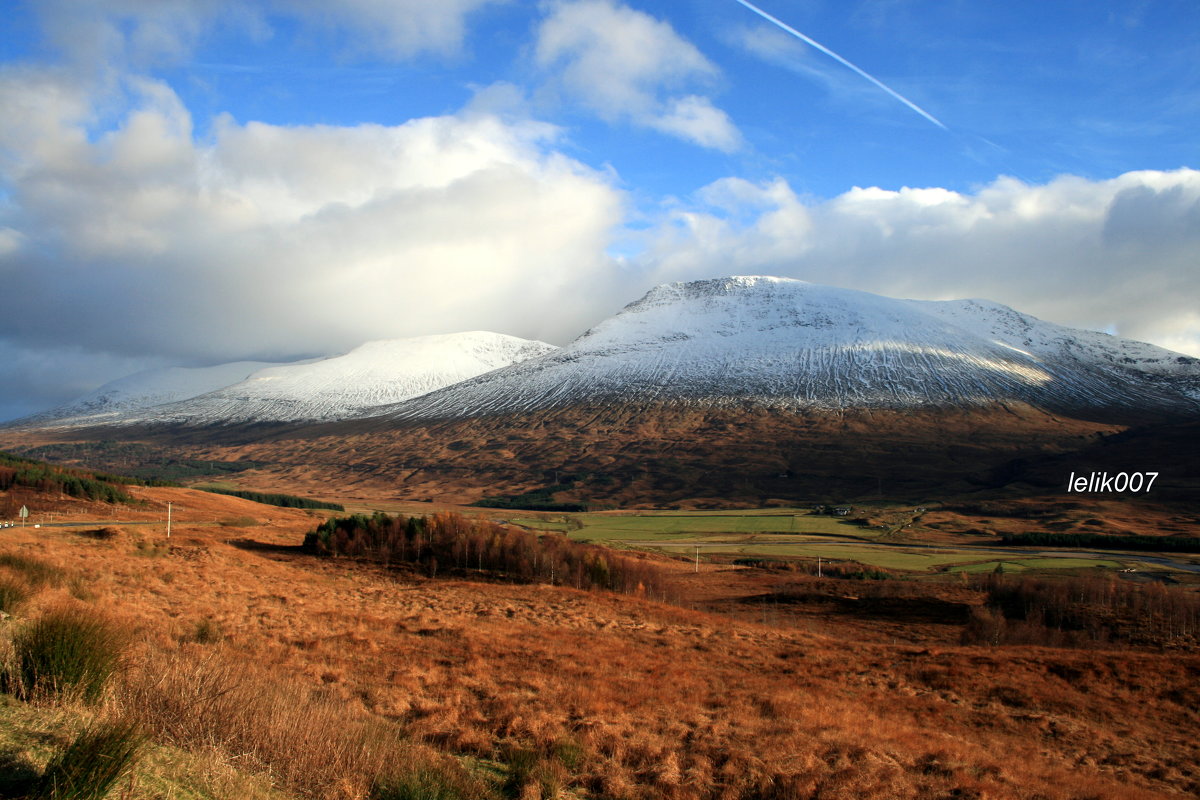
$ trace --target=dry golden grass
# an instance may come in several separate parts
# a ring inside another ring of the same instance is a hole
[[[456,764],[404,736],[398,727],[346,705],[319,686],[249,668],[245,660],[224,651],[220,646],[186,645],[174,652],[145,647],[118,690],[122,706],[135,709],[139,719],[160,741],[186,748],[198,748],[230,754],[242,765],[269,775],[280,785],[308,797],[362,797],[369,792],[374,778],[396,771],[397,766],[438,763],[448,772],[461,773],[464,784],[472,783]]]
[[[101,540],[55,531],[14,531],[0,550],[37,556],[91,587],[89,604],[136,632],[140,640],[123,692],[127,703],[143,708],[169,742],[216,749],[266,768],[281,782],[314,797],[363,797],[373,772],[409,755],[414,744],[397,738],[390,757],[374,737],[391,726],[439,751],[512,763],[522,798],[559,790],[596,798],[1017,798],[1164,798],[1200,794],[1198,690],[1200,659],[1194,655],[901,644],[866,640],[853,626],[818,628],[787,617],[756,621],[608,594],[460,579],[429,579],[343,559],[321,560],[290,550],[314,524],[308,514],[179,490],[138,490],[155,504],[173,498],[182,508],[170,543],[158,532],[127,525],[125,536]],[[69,582],[42,590],[22,608],[26,616],[71,594]],[[263,523],[242,531],[214,523],[243,514]],[[311,775],[340,776],[313,783]],[[238,545],[249,536],[261,546]]]

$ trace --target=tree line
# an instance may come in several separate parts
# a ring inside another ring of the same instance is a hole
[[[1200,593],[1160,583],[1133,583],[1109,574],[1064,578],[1037,578],[993,573],[976,578],[975,586],[986,594],[985,605],[974,609],[963,638],[964,643],[1068,645],[1131,644],[1195,643],[1200,637]]]
[[[181,486],[180,481],[227,475],[264,466],[262,462],[246,460],[233,462],[181,458],[171,454],[169,450],[136,443],[106,441],[96,442],[60,443],[24,448],[20,453],[26,457],[64,463],[77,463],[93,465],[99,469],[115,473],[113,482],[149,486]]]
[[[341,504],[322,501],[281,493],[266,493],[249,490],[196,487],[208,492],[241,498],[264,504],[287,508],[312,509],[321,509],[332,510],[341,512],[345,510]]]
[[[433,577],[440,571],[479,572],[522,582],[560,585],[583,589],[599,589],[666,599],[668,592],[662,572],[652,564],[599,547],[573,541],[560,534],[542,534],[448,512],[422,516],[391,516],[378,511],[374,516],[358,515],[327,520],[306,536],[305,547],[318,554],[355,556],[419,566]]]
[[[112,482],[109,476],[103,476],[26,459],[0,452],[0,491],[7,491],[16,486],[24,487],[47,493],[58,492],[73,497],[110,503],[133,503],[133,498]]]

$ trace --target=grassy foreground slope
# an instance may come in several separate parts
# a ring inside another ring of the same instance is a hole
[[[689,563],[658,561],[680,588],[681,604],[552,585],[513,584],[467,571],[438,577],[351,558],[316,558],[296,548],[321,517],[183,489],[133,489],[153,509],[171,499],[179,509],[170,540],[160,526],[115,526],[116,534],[99,539],[67,530],[6,530],[0,552],[35,557],[62,571],[63,581],[40,589],[19,613],[18,622],[63,604],[115,620],[131,635],[125,677],[111,688],[110,702],[141,710],[157,741],[248,768],[295,797],[367,798],[385,791],[376,779],[386,771],[424,762],[479,784],[474,797],[674,798],[681,800],[776,798],[1169,798],[1200,793],[1197,681],[1200,657],[1189,652],[960,645],[923,631],[953,628],[942,621],[916,628],[902,617],[885,622],[890,636],[863,636],[864,626],[788,613],[783,594],[754,570],[693,570]],[[353,755],[385,734],[393,744],[374,762]],[[750,603],[754,594],[776,594],[779,604]],[[724,592],[722,603],[704,601],[717,588]]]
[[[268,777],[239,769],[220,755],[156,744],[143,748],[133,769],[120,780],[112,795],[128,800],[213,800],[220,798],[251,800],[293,800],[293,796],[272,787]],[[24,703],[6,695],[0,697],[0,797],[12,797],[16,792],[15,787],[36,778],[54,756],[97,717],[97,712],[78,706],[54,707]]]
[[[155,624],[104,568],[92,569],[92,562],[124,562],[142,585],[155,574],[167,587],[176,575],[164,567],[174,558],[196,558],[198,541],[180,536],[190,529],[208,532],[214,541],[230,541],[250,530],[290,523],[298,530],[315,522],[310,514],[182,489],[138,490],[135,504],[106,509],[124,522],[95,528],[96,505],[68,503],[52,514],[72,527],[7,529],[0,544],[0,797],[45,800],[80,798],[263,800],[316,797],[389,799],[432,790],[441,798],[490,797],[493,790],[450,757],[422,745],[393,723],[342,702],[296,675],[257,668],[231,645],[231,638],[211,613],[179,624]],[[171,536],[157,518],[168,502],[174,503],[180,523]],[[171,599],[151,590],[151,602],[170,619],[177,617]],[[221,577],[213,573],[210,587],[219,598]]]

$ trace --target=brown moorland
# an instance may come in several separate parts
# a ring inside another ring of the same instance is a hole
[[[313,484],[313,469],[328,470],[357,491],[380,490],[449,502],[470,502],[484,495],[511,494],[551,485],[563,499],[627,507],[639,504],[673,504],[710,496],[722,503],[760,504],[764,498],[919,496],[933,489],[948,494],[991,482],[994,472],[1015,457],[1029,458],[1077,449],[1118,426],[1054,416],[1030,407],[914,412],[866,411],[800,414],[766,408],[735,408],[662,405],[577,407],[522,415],[420,423],[375,420],[306,429],[246,444],[203,451],[207,456],[272,462],[265,474],[295,488]]]
[[[238,477],[261,489],[320,496],[332,485],[351,495],[458,503],[549,487],[563,500],[622,507],[651,504],[708,503],[758,505],[766,499],[887,497],[921,499],[1006,484],[1026,466],[1060,454],[1073,453],[1123,429],[1123,425],[1054,414],[1012,402],[991,408],[801,413],[758,407],[710,407],[674,404],[577,407],[525,414],[459,420],[401,421],[380,418],[323,425],[20,431],[3,431],[0,442],[20,450],[44,444],[112,440],[143,443],[151,453],[170,453],[196,459],[262,464]],[[120,467],[93,462],[89,466]]]
[[[777,590],[778,573],[751,570],[693,572],[690,564],[661,560],[677,586],[677,603],[555,586],[514,584],[467,572],[436,577],[350,558],[317,558],[296,548],[321,516],[186,490],[133,488],[145,507],[109,511],[67,503],[60,515],[108,519],[112,535],[88,536],[71,529],[6,529],[0,550],[51,564],[69,578],[41,589],[20,616],[63,604],[81,605],[120,622],[138,642],[115,702],[140,710],[155,735],[183,746],[217,748],[227,759],[259,768],[300,797],[365,797],[371,784],[362,759],[333,756],[334,732],[373,721],[402,731],[412,746],[452,754],[472,765],[507,767],[513,796],[689,798],[1153,798],[1198,794],[1200,657],[1190,650],[960,646],[944,622],[893,620],[897,637],[865,636],[861,625],[838,625],[837,603],[824,615],[782,613],[744,599]],[[161,520],[168,500],[176,511],[169,541]],[[182,707],[209,714],[204,724],[188,724]]]

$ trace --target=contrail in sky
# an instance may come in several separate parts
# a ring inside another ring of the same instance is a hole
[[[944,130],[949,130],[946,126],[936,118],[903,96],[860,68],[821,44],[754,5],[746,0],[735,0],[740,4],[782,29],[852,70],[871,82],[928,120]]]

